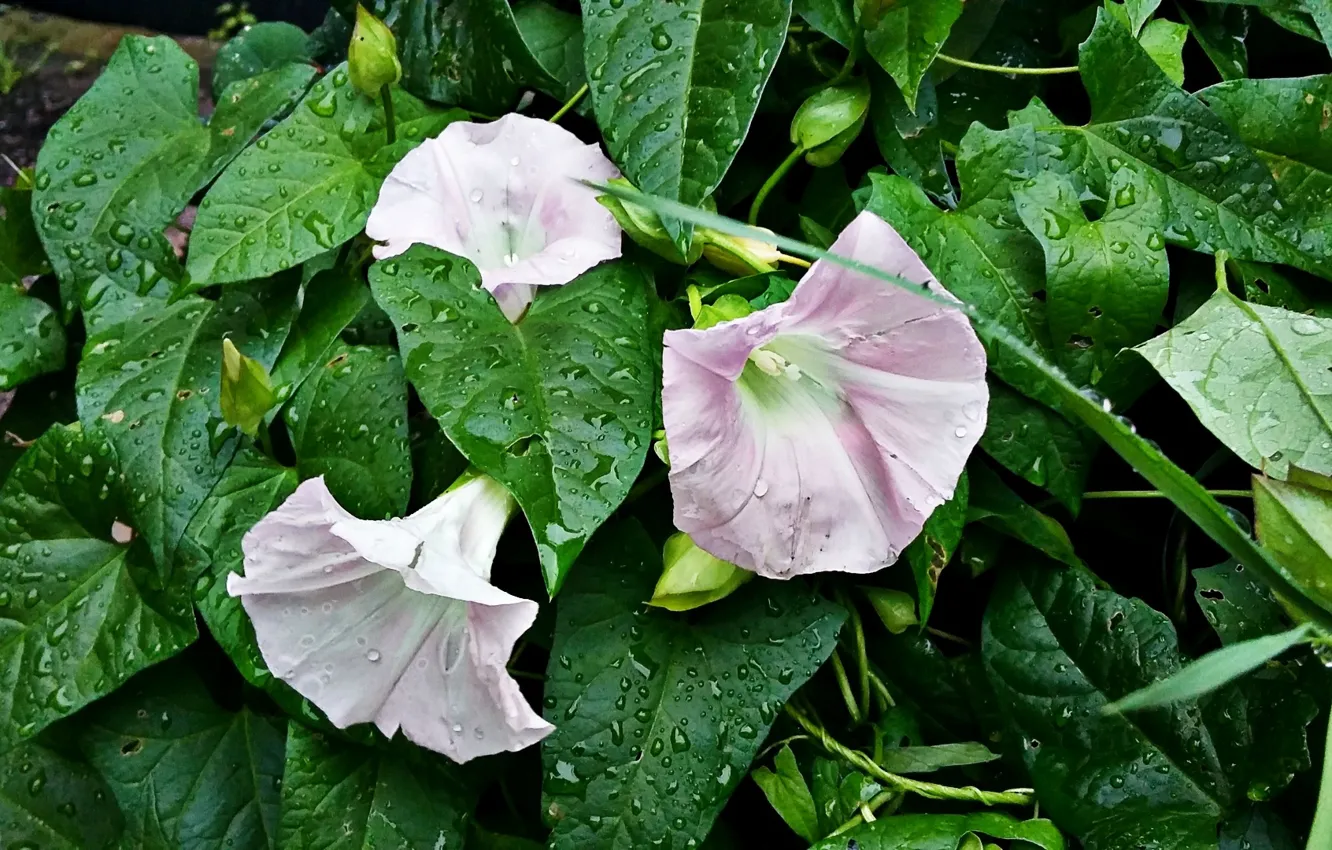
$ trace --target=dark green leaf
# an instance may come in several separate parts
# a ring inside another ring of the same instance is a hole
[[[79,368],[77,386],[80,419],[86,428],[102,428],[115,446],[127,484],[135,495],[132,526],[146,539],[163,571],[171,562],[181,535],[236,451],[239,434],[222,420],[219,404],[223,337],[228,337],[248,356],[270,369],[287,333],[295,306],[295,278],[289,277],[252,286],[228,288],[220,302],[190,296],[174,302],[131,295],[104,277],[93,283],[85,306],[89,335]]]
[[[316,83],[291,115],[235,159],[203,199],[190,241],[189,273],[196,283],[222,283],[260,278],[294,266],[341,244],[362,230],[387,171],[421,139],[437,135],[450,122],[464,116],[461,111],[433,109],[395,88],[393,97],[399,142],[387,146],[381,106],[353,90],[344,64]]]
[[[279,399],[289,398],[314,370],[332,358],[332,349],[341,333],[359,316],[370,300],[369,290],[362,281],[340,269],[331,269],[316,274],[306,286],[306,297],[271,372],[271,381]]]
[[[993,838],[1019,841],[1046,850],[1064,850],[1066,844],[1058,831],[1049,820],[1019,821],[1009,815],[998,813],[977,813],[968,815],[906,815],[879,819],[870,824],[863,824],[837,836],[815,845],[811,850],[844,850],[853,842],[862,850],[954,850],[968,845],[959,844],[968,834],[979,833]]]
[[[32,190],[13,187],[0,187],[0,286],[22,284],[25,277],[50,272],[50,267],[34,225],[32,211]]]
[[[1220,837],[1219,850],[1296,850],[1300,846],[1288,827],[1284,824],[1280,815],[1275,813],[1270,808],[1259,806],[1227,822],[1223,827]]]
[[[323,476],[335,499],[351,512],[366,519],[380,519],[405,513],[411,488],[412,470],[407,431],[407,387],[397,349],[384,346],[339,347],[325,352],[334,355],[307,378],[284,413],[297,459],[297,469],[302,479]]]
[[[794,0],[794,12],[808,23],[813,29],[830,38],[848,50],[854,45],[859,29],[854,19],[852,4],[849,0]]]
[[[1252,303],[1281,308],[1299,313],[1305,313],[1323,318],[1332,318],[1332,294],[1327,293],[1321,281],[1290,269],[1273,265],[1231,260],[1226,263],[1226,270],[1243,285],[1244,299]],[[1207,286],[1206,294],[1210,295],[1215,286]]]
[[[175,654],[195,639],[196,630],[186,591],[164,586],[142,541],[124,546],[113,541],[113,522],[129,517],[132,489],[126,486],[110,445],[99,435],[57,425],[25,452],[0,491],[0,540],[0,648],[5,686],[0,693],[0,751],[111,691],[141,669]]]
[[[933,607],[939,576],[947,565],[961,540],[968,513],[968,480],[964,470],[952,498],[936,508],[926,521],[921,534],[910,543],[903,554],[911,568],[916,586],[920,612],[919,622],[927,623]]]
[[[972,522],[982,522],[996,530],[1017,539],[1053,558],[1072,567],[1082,567],[1082,561],[1075,553],[1066,531],[1057,521],[1029,505],[1006,485],[993,470],[983,463],[971,463],[968,468],[971,487],[967,519]]]
[[[513,14],[523,39],[540,65],[555,82],[549,93],[561,100],[568,100],[587,82],[584,68],[582,23],[580,16],[559,9],[544,0],[524,0],[515,6]],[[585,102],[579,104],[580,109],[587,110]]]
[[[623,500],[643,464],[649,446],[656,386],[655,342],[649,331],[649,293],[644,274],[629,263],[603,264],[565,286],[544,289],[519,324],[510,324],[481,285],[478,271],[470,262],[418,244],[400,257],[375,264],[370,273],[373,294],[400,330],[407,376],[445,432],[473,464],[505,484],[523,508],[534,533],[548,590],[554,595],[588,537]]]
[[[987,454],[1006,468],[1033,484],[1046,489],[1074,513],[1080,505],[1096,446],[1095,438],[1083,428],[1075,425],[1055,411],[1014,391],[1005,384],[993,379],[989,381],[990,399],[986,430],[979,445]]]
[[[772,806],[793,831],[807,842],[816,842],[821,834],[814,799],[789,746],[783,746],[774,760],[775,772],[763,766],[752,772],[752,777]]]
[[[893,79],[899,87],[909,110],[915,111],[920,83],[963,10],[963,0],[905,0],[907,1],[877,4],[880,10],[876,21],[860,21],[865,27],[864,39],[866,49],[873,58]]]
[[[36,743],[17,746],[0,756],[0,833],[7,848],[40,848],[52,850],[111,850],[116,847],[124,826],[120,811],[111,799],[107,785],[88,765],[68,758]]]
[[[923,79],[919,91],[915,111],[908,109],[896,84],[885,74],[873,69],[870,74],[873,93],[870,114],[874,134],[881,154],[895,173],[907,178],[944,204],[955,204],[955,193],[944,160],[937,120],[938,106],[934,85],[928,76]]]
[[[1192,573],[1196,584],[1194,598],[1224,645],[1276,633],[1287,628],[1283,611],[1269,589],[1233,559],[1212,567],[1195,569]]]
[[[682,850],[700,843],[745,772],[783,704],[831,653],[846,612],[814,596],[800,582],[755,582],[688,618],[642,607],[662,569],[658,549],[636,523],[627,522],[599,535],[561,595],[547,681],[545,714],[558,728],[542,745],[545,778],[543,807],[556,823],[551,848],[630,848],[657,841],[670,850]]]
[[[245,28],[220,48],[213,66],[212,88],[215,98],[221,100],[224,92],[231,83],[252,78],[292,63],[308,64],[312,57],[309,48],[309,37],[304,30],[290,23],[274,21],[265,21]]]
[[[39,375],[63,369],[65,363],[66,341],[64,330],[56,313],[43,301],[26,293],[22,286],[0,282],[0,362],[0,390],[11,389]]]
[[[236,713],[219,708],[195,674],[183,664],[171,664],[145,674],[118,693],[88,711],[79,743],[90,763],[102,774],[126,818],[126,845],[147,850],[205,850],[222,847],[250,850],[276,847],[279,795],[282,774],[285,730],[282,723],[242,708]]]
[[[293,722],[289,729],[283,782],[279,846],[285,850],[359,850],[363,848],[414,850],[418,848],[462,847],[477,791],[459,775],[458,769],[436,756],[414,748],[366,747],[327,737]]]
[[[747,133],[764,88],[782,50],[791,13],[790,0],[727,0],[712,4],[697,0],[628,0],[622,3],[583,0],[585,55],[596,117],[611,155],[630,182],[643,191],[698,206],[716,190]],[[679,221],[668,219],[664,223],[684,254],[690,237]]]
[[[1248,76],[1248,56],[1245,41],[1249,31],[1249,10],[1240,5],[1217,6],[1209,4],[1198,9],[1192,14],[1182,6],[1179,7],[1180,14],[1222,78],[1226,80],[1242,79]]]

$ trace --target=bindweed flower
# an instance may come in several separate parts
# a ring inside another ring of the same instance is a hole
[[[394,257],[418,242],[470,259],[479,268],[483,284],[512,321],[519,319],[533,298],[533,287],[565,284],[599,263],[621,256],[620,229],[611,213],[597,202],[597,194],[577,180],[605,181],[619,174],[597,145],[587,145],[559,125],[511,113],[491,123],[456,122],[406,155],[388,176],[367,222],[366,234],[384,244],[375,248],[376,258]]]
[[[514,507],[513,499],[495,479],[479,476],[465,480],[410,517],[378,521],[359,520],[337,504],[320,477],[306,481],[277,509],[262,519],[243,538],[245,576],[229,575],[228,593],[239,597],[254,626],[261,654],[272,672],[320,708],[337,727],[372,721],[388,737],[401,728],[406,738],[461,763],[479,756],[526,748],[554,729],[530,708],[506,668],[514,644],[536,619],[538,604],[503,592],[488,582],[497,541]]]
[[[901,288],[821,259],[801,280],[788,301],[706,329],[675,330],[665,333],[663,411],[671,458],[670,483],[675,503],[675,526],[716,557],[775,579],[820,571],[873,572],[894,562],[934,509],[951,496],[966,460],[986,426],[985,353],[964,313]],[[842,232],[830,251],[925,286],[937,296],[949,297],[894,229],[870,212],[863,212]]]

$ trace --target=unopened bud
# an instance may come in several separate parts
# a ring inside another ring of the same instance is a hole
[[[866,78],[860,77],[841,85],[824,88],[809,97],[798,109],[791,123],[791,140],[805,152],[806,162],[817,167],[826,167],[836,162],[860,133],[865,123],[870,101],[870,88]]]
[[[725,271],[742,276],[774,271],[782,255],[775,245],[756,239],[732,236],[709,228],[698,228],[695,239],[703,244],[702,253],[712,264]]]
[[[239,428],[247,435],[254,436],[268,411],[273,407],[277,400],[266,371],[260,363],[242,354],[228,337],[222,341],[223,357],[220,398],[219,402],[224,421]]]
[[[625,234],[642,247],[673,263],[688,266],[696,262],[703,250],[702,241],[696,238],[691,245],[688,256],[682,255],[678,247],[672,239],[656,213],[636,203],[604,193],[596,199],[610,211]],[[629,182],[621,177],[607,181],[612,185],[633,188]]]
[[[753,577],[753,573],[721,560],[702,550],[684,532],[677,532],[666,541],[663,553],[664,568],[649,605],[677,612],[691,610],[719,600],[729,595]]]
[[[900,634],[910,627],[919,624],[915,602],[910,594],[897,590],[882,588],[863,588],[864,592],[885,627],[893,634]]]
[[[396,39],[389,27],[359,4],[356,11],[356,20],[348,50],[349,75],[352,83],[363,94],[376,97],[384,85],[390,85],[400,81],[402,74],[402,67],[397,55]]]

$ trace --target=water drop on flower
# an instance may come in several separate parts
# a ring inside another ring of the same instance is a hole
[[[768,491],[768,485],[766,481],[760,478],[755,483],[753,492],[755,497],[762,498]]]
[[[368,661],[372,663],[377,663],[382,657],[380,652],[374,649],[370,649],[365,656]]]
[[[962,438],[966,437],[968,432],[965,426],[958,426],[954,431],[955,436],[958,438]]]
[[[479,203],[483,197],[483,191],[478,188],[472,190],[469,196],[470,200],[474,203]]]

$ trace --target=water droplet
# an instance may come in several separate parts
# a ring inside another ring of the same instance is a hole
[[[366,659],[373,664],[379,662],[382,656],[379,650],[371,649],[366,652]]]
[[[469,195],[469,199],[474,203],[480,203],[484,195],[483,191],[479,188],[474,188]]]
[[[962,426],[955,427],[954,433],[957,438],[962,438],[966,437],[968,432],[966,427]]]
[[[1321,324],[1312,318],[1304,318],[1295,320],[1291,324],[1291,329],[1293,333],[1303,336],[1311,336],[1319,334],[1323,329]]]
[[[760,478],[755,483],[753,492],[755,497],[762,498],[767,494],[769,488],[767,483],[764,479]]]

